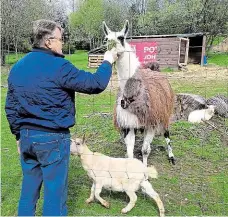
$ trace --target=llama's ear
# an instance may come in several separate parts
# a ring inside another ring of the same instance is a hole
[[[85,142],[85,135],[84,133],[82,140],[82,144],[86,143]]]
[[[123,33],[124,37],[126,37],[128,33],[129,29],[129,22],[130,21],[126,20],[123,28],[121,31]]]
[[[103,30],[106,36],[111,33],[111,31],[107,26],[105,22],[104,20],[102,24],[103,24]]]

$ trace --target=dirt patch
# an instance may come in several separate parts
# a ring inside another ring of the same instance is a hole
[[[224,79],[222,78],[228,79],[228,67],[222,67],[214,65],[203,66],[203,67],[199,65],[190,64],[184,70],[180,72],[180,71],[175,72],[168,75],[172,77],[172,75],[177,76],[179,76],[179,78],[187,79],[192,78],[198,78],[213,79]]]
[[[228,83],[228,66],[226,67],[222,67],[214,65],[210,65],[202,67],[202,66],[194,64],[188,64],[186,68],[181,71],[180,70],[172,72],[167,73],[167,75],[168,79],[173,80],[184,80],[193,82],[195,79],[195,81],[216,80],[227,81]],[[110,81],[108,85],[108,89],[113,91],[117,91],[118,89],[118,78],[117,73],[113,73],[113,74]]]

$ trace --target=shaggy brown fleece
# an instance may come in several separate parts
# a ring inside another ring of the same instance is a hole
[[[152,71],[149,69],[139,69],[132,77],[127,80],[123,93],[119,93],[117,97],[123,97],[123,95],[127,98],[134,98],[134,101],[129,104],[127,110],[137,116],[141,126],[146,128],[153,127],[153,128],[160,127],[167,129],[169,125],[169,121],[173,111],[174,103],[174,94],[172,89],[166,77],[159,72]],[[118,125],[116,118],[116,109],[115,111],[114,118],[114,122],[117,127]]]

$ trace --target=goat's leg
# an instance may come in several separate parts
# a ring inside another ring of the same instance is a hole
[[[150,198],[154,199],[159,209],[160,215],[160,217],[164,217],[165,215],[165,211],[163,203],[160,198],[158,194],[153,188],[150,182],[148,181],[144,181],[140,184],[141,186],[141,188],[143,192],[147,194]]]
[[[128,212],[134,207],[137,200],[137,196],[135,192],[131,191],[126,191],[126,194],[129,196],[130,200],[130,201],[126,207],[121,210],[121,213],[124,214]]]
[[[146,167],[147,165],[147,163],[148,157],[151,151],[151,149],[150,145],[153,140],[155,133],[156,132],[152,129],[146,129],[145,131],[143,144],[142,148],[143,162]]]
[[[175,162],[176,160],[172,151],[172,148],[170,144],[171,139],[170,141],[169,131],[167,129],[164,134],[165,139],[167,144],[168,156],[169,162],[171,162],[174,166],[175,164]]]
[[[124,129],[124,140],[127,147],[127,156],[128,158],[132,158],[134,157],[133,150],[134,152],[135,138],[135,133],[134,128],[129,128],[131,129]]]
[[[111,207],[110,206],[108,202],[102,198],[101,199],[100,194],[102,190],[102,185],[96,183],[95,186],[95,198],[99,201],[100,201],[101,204],[107,208]]]
[[[94,182],[91,188],[91,193],[90,197],[86,200],[86,203],[90,203],[90,202],[94,201],[95,191],[95,184]]]

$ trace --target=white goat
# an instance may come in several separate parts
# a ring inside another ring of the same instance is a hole
[[[107,208],[109,208],[109,203],[99,196],[103,187],[110,190],[117,191],[126,192],[130,199],[130,201],[126,207],[122,209],[121,213],[127,213],[134,207],[137,200],[137,196],[135,192],[140,188],[145,193],[150,197],[155,200],[159,209],[161,217],[164,217],[164,208],[163,203],[158,194],[154,190],[152,186],[148,180],[148,176],[152,178],[157,178],[157,170],[153,167],[146,167],[140,160],[127,158],[115,158],[104,155],[103,154],[90,151],[84,141],[84,137],[83,139],[76,138],[78,139],[71,140],[71,145],[70,149],[72,155],[80,155],[81,160],[83,168],[87,171],[89,177],[93,179],[93,184],[91,189],[91,193],[90,197],[86,200],[86,204],[87,203],[93,202],[95,197],[101,204]]]
[[[210,120],[214,114],[215,108],[215,106],[213,105],[209,105],[207,109],[197,110],[192,111],[189,115],[188,117],[188,121],[192,123],[201,123],[201,122],[206,120]]]

